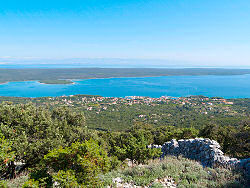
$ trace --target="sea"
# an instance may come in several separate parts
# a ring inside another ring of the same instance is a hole
[[[173,76],[151,77],[116,78],[93,79],[73,80],[74,84],[60,85],[61,84],[56,85],[42,84],[37,81],[32,81],[12,82],[0,84],[0,96],[27,97],[46,97],[65,96],[81,94],[94,95],[98,95],[106,97],[115,97],[138,96],[159,97],[163,96],[182,97],[194,95],[202,95],[210,97],[237,98],[250,98],[250,75],[235,75],[223,76],[208,75],[204,76]]]

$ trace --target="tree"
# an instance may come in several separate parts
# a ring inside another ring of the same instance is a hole
[[[137,132],[136,136],[130,133],[121,133],[111,140],[111,146],[112,146],[109,151],[110,151],[110,155],[114,155],[118,157],[118,159],[122,161],[128,158],[137,163],[145,163],[147,160],[158,157],[161,155],[161,150],[156,148],[152,149],[153,148],[148,148],[149,142],[145,138],[142,132],[141,133]]]
[[[16,154],[16,159],[25,163],[25,167],[32,167],[36,165],[49,151],[60,146],[68,146],[77,140],[81,141],[85,139],[89,139],[92,135],[89,130],[85,126],[85,118],[83,114],[74,112],[67,108],[56,108],[51,111],[44,107],[37,107],[31,104],[21,105],[16,105],[2,104],[0,107],[0,128],[3,134],[7,139],[11,140],[13,144],[12,147]]]

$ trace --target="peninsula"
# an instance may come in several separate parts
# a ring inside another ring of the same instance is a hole
[[[70,80],[77,79],[105,78],[109,78],[114,77],[116,78],[121,77],[144,77],[167,76],[180,76],[187,75],[191,76],[200,75],[237,75],[250,74],[250,69],[230,69],[208,68],[186,68],[182,69],[150,68],[68,68],[46,69],[29,69],[31,68],[23,69],[0,69],[0,83],[12,82],[17,81],[30,81],[37,80],[41,83],[50,84],[73,84]]]

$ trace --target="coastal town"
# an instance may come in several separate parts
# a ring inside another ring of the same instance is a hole
[[[124,97],[108,97],[96,96],[74,95],[69,95],[71,96],[51,97],[44,97],[44,99],[49,99],[50,103],[55,105],[60,104],[64,104],[69,106],[80,105],[78,104],[85,105],[90,105],[94,104],[105,105],[112,105],[123,104],[127,105],[140,104],[144,104],[153,105],[165,103],[181,104],[183,105],[188,104],[196,106],[197,105],[205,105],[222,104],[233,105],[233,102],[223,98],[215,98],[217,97],[211,98],[202,96],[180,97],[176,97],[164,96],[157,98],[148,97],[140,96],[127,96],[123,98]],[[43,101],[43,99],[39,98],[38,97],[36,101]],[[47,102],[43,102],[43,104],[48,104]]]
[[[24,104],[31,103],[37,106],[44,106],[50,109],[56,107],[69,108],[77,112],[83,112],[88,126],[95,129],[108,129],[119,130],[128,128],[138,123],[144,123],[156,126],[168,126],[191,127],[201,127],[208,122],[217,124],[222,121],[227,125],[237,126],[238,122],[249,118],[250,114],[250,99],[227,99],[216,97],[197,96],[181,97],[177,97],[163,96],[158,98],[138,96],[116,97],[107,97],[88,95],[69,95],[71,96],[51,97],[30,98],[14,97],[0,97],[0,103],[3,102],[13,104]]]
[[[210,111],[217,109],[218,105],[221,107],[223,106],[222,110],[228,111],[231,108],[229,107],[235,103],[229,100],[222,98],[215,98],[217,97],[211,98],[202,96],[180,97],[176,97],[164,96],[157,98],[138,96],[128,96],[123,98],[121,97],[108,97],[96,96],[74,95],[69,96],[55,97],[48,97],[46,101],[42,101],[45,99],[36,98],[36,102],[40,102],[44,105],[59,105],[74,106],[78,107],[80,106],[84,107],[87,111],[97,110],[99,111],[106,110],[109,108],[121,105],[129,106],[136,105],[141,105],[158,106],[164,104],[176,105],[193,107],[197,107],[204,108]],[[208,112],[204,112],[205,114]]]
[[[183,97],[177,97],[163,96],[158,98],[138,96],[116,97],[108,97],[85,95],[69,95],[71,96],[52,97],[30,98],[9,98],[9,101],[13,102],[13,103],[22,101],[20,102],[26,103],[31,102],[37,105],[52,106],[67,106],[82,111],[87,114],[91,114],[91,116],[97,116],[103,113],[107,112],[111,113],[125,112],[134,109],[135,111],[134,119],[145,120],[154,119],[154,123],[166,116],[169,117],[174,116],[177,110],[184,112],[190,110],[195,113],[202,115],[209,115],[214,116],[214,115],[235,116],[249,116],[249,108],[243,106],[239,107],[237,104],[243,100],[237,99],[227,99],[216,97],[195,96]],[[8,97],[0,97],[0,102],[4,100],[8,102]],[[249,104],[249,100],[244,100],[245,104],[247,101]],[[187,116],[187,113],[182,115]]]

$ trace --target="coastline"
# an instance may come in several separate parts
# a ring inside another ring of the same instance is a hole
[[[237,76],[250,75],[250,74],[230,74],[226,75],[220,74],[222,75],[218,74],[219,75],[215,74],[199,75],[200,74],[194,75],[185,74],[181,75],[165,75],[155,76],[151,75],[145,76],[121,76],[113,77],[115,76],[107,77],[90,77],[86,78],[66,79],[59,79],[65,81],[70,81],[70,83],[47,83],[42,81],[44,80],[18,80],[12,81],[0,82],[0,85],[9,84],[7,83],[14,82],[38,82],[39,84],[54,85],[71,85],[78,84],[74,81],[92,80],[97,79],[107,79],[124,78],[151,78],[168,77],[173,77],[188,76],[192,76],[196,77],[201,76],[219,76],[217,77],[224,76]],[[50,80],[53,81],[59,81],[57,80]]]
[[[76,84],[73,80],[69,80],[72,82],[70,83],[44,83],[40,81],[36,80],[22,80],[20,81],[12,81],[4,82],[0,82],[0,85],[4,85],[12,82],[36,82],[40,84],[51,85],[72,85]],[[81,80],[80,78],[79,81]]]
[[[57,82],[53,83],[52,81],[52,83],[48,83],[40,81],[35,81],[38,82],[40,84],[53,85],[72,85],[76,84],[73,80],[67,80],[71,82],[66,83],[55,83]]]
[[[81,68],[77,69],[73,68],[69,68],[37,69],[38,68],[30,69],[1,69],[0,67],[1,82],[8,82],[29,81],[38,80],[42,83],[47,84],[73,84],[68,82],[75,80],[100,79],[125,78],[138,78],[172,76],[212,76],[210,75],[219,76],[224,76],[243,75],[250,74],[250,69],[223,69],[219,68],[215,69],[207,68],[193,68],[167,69],[157,68],[159,69],[151,68]]]
[[[10,82],[0,82],[0,85],[8,84]]]

